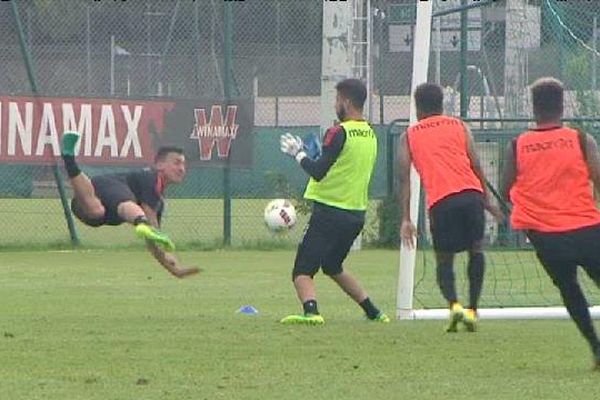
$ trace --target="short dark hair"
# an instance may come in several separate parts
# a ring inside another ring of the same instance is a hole
[[[551,77],[544,77],[535,81],[532,85],[531,89],[533,108],[533,112],[536,120],[541,121],[553,120],[562,116],[563,112],[564,87],[561,81]]]
[[[414,93],[415,103],[418,112],[425,114],[441,114],[443,111],[443,90],[440,85],[433,83],[423,83],[418,85]]]
[[[341,81],[336,85],[336,89],[339,94],[343,97],[349,100],[354,107],[358,109],[362,110],[367,96],[367,92],[365,84],[359,79],[350,78]]]
[[[164,161],[168,155],[168,154],[173,153],[179,154],[180,155],[184,155],[184,152],[182,148],[174,146],[161,146],[158,150],[155,157],[155,162]]]

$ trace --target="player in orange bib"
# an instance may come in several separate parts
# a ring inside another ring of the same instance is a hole
[[[401,138],[400,149],[400,168],[402,192],[402,216],[401,237],[404,244],[413,248],[417,231],[410,218],[410,166],[412,162],[420,176],[425,189],[437,269],[437,281],[443,295],[449,305],[450,315],[446,332],[456,332],[458,324],[461,320],[469,331],[475,331],[477,322],[477,307],[484,279],[485,261],[482,247],[485,221],[484,210],[488,209],[497,219],[502,219],[502,212],[490,202],[485,185],[485,180],[469,129],[460,119],[443,115],[443,89],[437,84],[425,83],[418,86],[414,94],[418,123],[410,127]],[[468,271],[470,304],[465,310],[460,303],[456,291],[453,263],[455,253],[469,251]]]
[[[600,286],[600,214],[594,200],[590,179],[596,188],[600,188],[600,158],[596,142],[591,136],[562,125],[564,87],[561,82],[552,78],[541,78],[532,85],[533,111],[537,127],[521,134],[509,144],[506,150],[502,182],[504,196],[513,203],[511,222],[513,229],[524,230],[534,247],[538,258],[560,293],[569,314],[592,349],[595,368],[600,370],[600,343],[592,322],[585,297],[577,280],[577,267],[581,266],[595,283]]]

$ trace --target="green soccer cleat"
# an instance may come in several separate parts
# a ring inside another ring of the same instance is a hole
[[[366,318],[369,320],[375,322],[385,323],[389,323],[390,322],[390,318],[384,313],[381,313],[381,312],[374,318]]]
[[[80,138],[80,134],[77,132],[71,131],[67,131],[63,133],[61,141],[61,155],[65,156],[75,156],[75,148]]]
[[[477,330],[478,316],[476,311],[472,309],[466,309],[463,315],[463,322],[468,332],[474,332]]]
[[[446,332],[456,332],[458,331],[457,327],[459,322],[463,321],[464,311],[462,306],[458,303],[453,303],[450,309],[449,322],[446,328]]]
[[[157,245],[165,250],[169,252],[173,252],[175,250],[175,246],[169,237],[155,228],[145,223],[141,223],[135,226],[135,232],[137,236],[141,238],[151,242]]]
[[[324,318],[320,315],[310,314],[305,315],[290,315],[282,319],[279,323],[286,325],[322,325],[325,323]]]

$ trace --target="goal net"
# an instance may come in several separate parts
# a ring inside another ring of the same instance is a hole
[[[462,117],[468,122],[473,132],[491,192],[497,193],[503,150],[510,139],[530,126],[531,110],[527,86],[540,76],[555,76],[567,84],[565,115],[567,124],[577,126],[593,134],[597,127],[597,117],[600,105],[596,83],[599,54],[596,47],[600,6],[597,2],[560,2],[546,0],[527,2],[520,0],[468,2],[437,1],[416,3],[411,26],[404,27],[413,35],[413,50],[412,93],[417,85],[426,81],[437,82],[445,88],[445,113]],[[568,316],[562,304],[559,293],[536,259],[534,251],[523,234],[512,230],[505,224],[498,224],[487,214],[486,229],[486,273],[479,311],[481,318],[564,318]],[[418,223],[420,233],[416,252],[401,247],[397,302],[397,314],[400,319],[447,318],[447,307],[436,282],[436,264],[427,227],[428,223],[418,177],[414,170],[411,176],[411,218]],[[462,303],[468,303],[467,255],[461,254],[455,258],[457,292]],[[593,316],[600,316],[600,291],[581,271],[580,281],[589,300]],[[415,122],[414,107],[411,103],[411,123]]]

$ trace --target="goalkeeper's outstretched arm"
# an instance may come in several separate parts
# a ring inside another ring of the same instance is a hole
[[[309,157],[304,150],[302,140],[297,136],[295,137],[289,133],[281,136],[280,143],[282,152],[290,156],[295,158],[302,168],[314,179],[318,181],[322,180],[327,174],[339,156],[345,143],[346,137],[344,129],[340,126],[335,126],[327,130],[323,143],[322,152],[320,157],[314,160]]]
[[[318,181],[322,180],[326,175],[339,156],[345,143],[346,137],[344,129],[340,126],[335,126],[327,130],[324,138],[321,157],[315,160],[305,157],[300,162],[300,166],[314,179]]]

